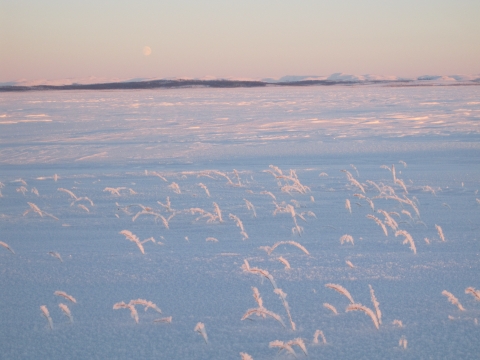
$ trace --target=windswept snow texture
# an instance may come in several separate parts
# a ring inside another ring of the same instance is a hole
[[[300,341],[288,342],[301,337],[310,359],[477,359],[480,352],[480,273],[480,88],[476,86],[436,87],[333,87],[232,89],[188,89],[145,91],[62,91],[0,94],[0,358],[12,359],[240,359],[241,351],[257,359],[283,359],[306,358]],[[325,340],[312,341],[322,330]],[[347,290],[356,306],[343,292]]]

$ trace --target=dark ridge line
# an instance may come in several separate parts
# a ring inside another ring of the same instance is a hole
[[[13,91],[29,91],[62,90],[129,90],[133,89],[180,88],[186,87],[190,88],[195,87],[226,88],[251,87],[263,87],[268,85],[267,83],[259,81],[213,80],[181,80],[156,80],[148,81],[126,82],[101,83],[95,84],[82,84],[60,85],[47,85],[25,86],[0,86],[0,92]]]
[[[389,86],[451,86],[480,85],[480,82],[465,83],[457,84],[420,84],[413,81],[415,80],[381,80],[359,81],[310,80],[306,80],[287,82],[272,82],[244,80],[191,80],[180,79],[176,80],[160,80],[106,83],[88,84],[52,85],[18,86],[14,85],[0,86],[0,92],[46,91],[59,90],[125,90],[158,89],[191,88],[199,87],[208,88],[250,88],[259,87],[314,86],[324,86],[341,85],[346,86],[383,84]]]

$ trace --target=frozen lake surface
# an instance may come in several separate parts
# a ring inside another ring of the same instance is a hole
[[[480,351],[480,86],[392,87],[383,85],[289,88],[34,92],[0,93],[0,242],[0,352],[5,359],[137,359],[240,359],[243,352],[255,359],[289,359],[306,357],[300,346],[288,342],[301,338],[311,359],[477,359]],[[253,315],[241,320],[249,309],[269,310],[282,319]],[[129,303],[137,298],[153,302],[162,312]],[[354,301],[373,312],[345,311]],[[315,331],[322,330],[326,343],[313,344]],[[199,322],[204,323],[208,342],[194,329]],[[54,294],[58,290],[75,297],[76,303]],[[352,300],[332,288],[338,284],[348,291]],[[268,347],[275,339],[284,342],[285,348]],[[59,307],[60,302],[68,306],[73,322]],[[264,303],[255,301],[253,287],[259,291]],[[131,308],[138,312],[138,324],[131,315]],[[45,304],[51,321],[40,311]],[[126,308],[113,309],[114,304],[123,302]]]

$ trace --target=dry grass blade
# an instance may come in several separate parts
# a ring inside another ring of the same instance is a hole
[[[159,214],[155,214],[156,218],[160,218],[163,224],[166,229],[169,229],[169,221],[174,215],[175,217],[175,213],[173,214],[168,218],[170,219],[167,219],[163,216]]]
[[[305,216],[305,214],[312,217],[317,218],[315,213],[311,211],[307,211],[305,212],[301,212],[303,213],[299,214],[299,217],[302,217],[303,220],[306,221],[303,217],[304,214]]]
[[[335,307],[332,305],[328,303],[323,303],[323,306],[327,309],[328,309],[334,313],[336,315],[338,315],[338,313]]]
[[[422,191],[429,192],[430,192],[435,196],[436,196],[436,192],[435,189],[431,188],[433,187],[427,186],[423,186],[422,189]]]
[[[244,240],[248,239],[248,235],[245,231],[242,221],[235,215],[230,213],[228,217],[236,222],[236,226],[240,228],[241,229],[241,233],[244,238],[242,239]]]
[[[248,353],[240,352],[241,360],[253,360],[253,359]]]
[[[403,198],[404,198],[402,202],[403,202],[411,206],[414,210],[418,217],[420,216],[420,212],[419,212],[418,208],[412,200],[408,198],[404,195],[403,194]]]
[[[72,296],[67,294],[66,292],[60,291],[56,291],[55,290],[54,295],[63,297],[71,302],[76,303],[76,299]]]
[[[351,164],[349,165],[356,171],[357,177],[359,177],[359,173],[357,167],[356,169],[355,165]]]
[[[70,310],[67,305],[61,303],[60,302],[59,307],[62,311],[69,319],[72,324],[73,322],[73,318],[71,314]]]
[[[403,244],[405,244],[409,243],[410,244],[410,248],[416,255],[416,247],[412,237],[411,236],[407,231],[403,230],[398,230],[397,232],[396,230],[395,236],[403,235],[405,238],[403,242]]]
[[[71,196],[74,200],[78,200],[79,199],[72,191],[62,188],[58,188],[57,191],[65,192],[66,193]]]
[[[375,206],[373,202],[370,198],[366,197],[365,196],[365,200],[369,203],[370,208],[371,206],[372,211],[376,210],[375,209]]]
[[[51,214],[48,213],[39,209],[39,208],[36,204],[28,202],[27,202],[30,207],[30,209],[28,209],[23,213],[23,217],[24,216],[31,211],[32,211],[38,214],[42,217],[45,215],[51,217],[56,220],[60,220],[59,219]]]
[[[291,245],[296,247],[305,253],[305,254],[310,255],[307,249],[300,244],[294,241],[282,241],[275,243],[271,248],[270,246],[267,250],[267,253],[270,255],[278,246],[283,245]]]
[[[406,210],[402,210],[401,213],[407,215],[412,221],[413,219],[413,218],[410,212]]]
[[[82,209],[86,211],[88,213],[90,212],[88,208],[84,205],[82,204],[78,204],[77,206]]]
[[[269,168],[273,170],[273,171],[278,174],[274,174],[274,176],[279,175],[283,175],[283,174],[282,170],[278,167],[274,165],[269,165]]]
[[[252,287],[253,295],[254,298],[260,308],[263,308],[263,301],[259,292],[257,288],[256,287]]]
[[[288,353],[292,355],[296,358],[297,357],[295,352],[291,346],[284,342],[279,340],[276,340],[269,343],[269,345],[270,348],[275,348],[275,347],[279,348],[279,351],[285,350]]]
[[[376,328],[379,329],[379,323],[377,318],[375,314],[371,309],[364,306],[360,304],[352,304],[347,307],[346,312],[355,311],[362,311],[371,318]]]
[[[394,319],[392,323],[394,325],[398,326],[399,328],[403,328],[404,326],[401,320],[395,319]]]
[[[341,244],[350,242],[353,246],[354,244],[354,240],[352,236],[350,235],[347,234],[343,235],[340,239]]]
[[[382,214],[385,218],[385,224],[391,228],[392,230],[396,230],[398,229],[398,225],[396,221],[390,216],[390,214],[383,210],[379,209],[377,212]]]
[[[366,215],[366,217],[375,221],[375,223],[381,227],[386,237],[387,235],[388,237],[388,232],[386,227],[384,223],[381,220],[374,216],[369,214],[370,215]]]
[[[158,308],[153,302],[145,300],[146,299],[137,299],[135,300],[131,300],[129,303],[129,304],[134,306],[136,305],[140,305],[144,306],[144,311],[146,311],[150,308],[151,308],[159,313],[162,313],[161,309]]]
[[[123,230],[119,233],[125,236],[128,241],[134,242],[142,253],[143,254],[145,254],[143,244],[147,242],[151,242],[155,243],[155,239],[152,237],[149,238],[142,241],[140,241],[138,237],[128,230]]]
[[[23,184],[21,185],[27,186],[26,180],[25,182],[24,180],[20,178],[18,179],[17,179],[11,182],[16,183],[18,183],[16,182]]]
[[[203,338],[206,344],[207,342],[208,344],[208,339],[207,334],[205,329],[205,325],[201,322],[198,322],[194,329],[194,331],[199,333]]]
[[[210,193],[207,187],[207,186],[202,183],[199,183],[198,186],[199,186],[203,189],[205,190],[207,196],[210,197]]]
[[[178,184],[174,182],[173,182],[167,187],[171,189],[172,189],[173,192],[177,194],[181,194],[181,192],[180,188]]]
[[[235,186],[237,185],[233,183],[229,177],[225,173],[215,170],[211,170],[210,172],[223,177],[226,179],[228,184],[231,185]]]
[[[51,256],[56,258],[62,262],[63,262],[63,260],[58,252],[48,252],[49,256],[50,254]]]
[[[287,344],[291,346],[298,346],[302,350],[305,355],[305,356],[309,356],[308,355],[307,349],[303,340],[304,339],[299,338],[295,338],[295,339],[288,341]]]
[[[127,230],[123,230],[119,233],[125,236],[127,240],[129,240],[135,243],[143,255],[144,254],[145,254],[144,248],[142,244],[136,235]]]
[[[350,293],[343,287],[341,285],[329,283],[330,284],[326,284],[325,287],[330,288],[334,290],[348,298],[351,303],[353,304],[355,303]]]
[[[469,287],[465,289],[465,294],[472,294],[470,295],[474,296],[475,300],[480,301],[480,290],[475,290],[475,288],[471,287]]]
[[[265,318],[268,316],[278,321],[285,329],[285,325],[279,315],[271,311],[270,311],[263,307],[259,307],[257,308],[248,309],[241,319],[242,320],[244,320],[248,318],[252,315],[254,315]]]
[[[112,196],[113,195],[120,196],[120,190],[125,190],[128,188],[124,187],[120,187],[116,188],[107,187],[102,191],[106,192],[110,192]]]
[[[382,315],[381,311],[379,307],[379,303],[376,298],[374,292],[373,287],[370,285],[369,285],[371,297],[372,304],[374,305],[375,310],[376,314],[379,324],[382,324],[382,319],[381,321]]]
[[[25,193],[29,191],[28,190],[26,187],[22,186],[16,189],[17,192],[21,192],[25,197]]]
[[[219,208],[218,204],[214,202],[213,204],[214,206],[214,211],[219,222],[223,222],[221,209]]]
[[[445,290],[443,290],[442,293],[442,295],[446,296],[449,302],[457,306],[460,311],[465,311],[465,310],[456,297],[451,293]]]
[[[285,270],[291,269],[290,263],[285,259],[281,256],[277,259],[285,266]]]
[[[156,176],[163,180],[163,181],[168,182],[166,178],[157,172],[156,171],[152,171],[148,172],[149,171],[145,170],[145,175],[149,176],[149,173],[153,175],[154,176]]]
[[[296,326],[292,319],[289,306],[287,301],[286,300],[287,294],[282,291],[282,289],[278,288],[274,290],[275,294],[277,294],[280,298],[283,304],[288,316],[292,330],[294,331],[296,330]]]
[[[32,211],[38,214],[42,217],[43,217],[43,213],[38,207],[38,206],[33,203],[27,202],[30,207],[30,209],[26,210],[23,214],[24,217],[28,212]]]
[[[247,260],[245,259],[244,258],[244,263],[241,267],[244,272],[246,272],[259,275],[264,277],[268,279],[271,283],[274,289],[278,288],[277,287],[272,275],[268,273],[268,271],[254,267],[255,268],[251,268]]]
[[[150,210],[146,210],[144,209],[136,213],[137,214],[133,217],[132,218],[132,222],[135,222],[138,217],[142,215],[151,215],[155,217],[155,219],[160,217],[164,217],[162,215],[154,212],[149,208],[148,209]]]
[[[162,202],[158,201],[156,202],[160,205],[166,209],[167,211],[172,212],[174,211],[172,209],[171,206],[170,198],[168,197],[166,198],[166,202],[164,205]]]
[[[299,226],[296,220],[296,217],[293,217],[294,225],[296,226],[292,227],[292,234],[295,235],[297,233],[300,237],[303,232],[303,227]]]
[[[249,201],[246,199],[242,199],[245,201],[247,208],[247,209],[252,211],[255,218],[257,217],[255,208],[253,204]]]
[[[53,323],[48,310],[46,306],[45,305],[41,305],[40,308],[43,316],[47,319],[50,329],[53,329]]]
[[[350,172],[346,171],[345,170],[348,179],[352,185],[358,188],[363,193],[365,193],[365,190],[362,184],[361,184],[352,176]]]
[[[351,204],[349,199],[346,199],[345,204],[345,208],[351,213],[352,213]]]
[[[9,245],[2,241],[0,241],[0,246],[4,247],[5,248],[11,252],[13,254],[15,254],[15,252],[11,249]]]
[[[242,186],[240,178],[239,173],[236,169],[233,169],[234,174],[237,179],[237,184],[234,184],[239,187],[241,187]]]
[[[370,180],[367,180],[366,183],[370,185],[374,186],[379,193],[382,193],[382,191],[378,185],[374,182]]]
[[[402,179],[395,179],[395,183],[402,187],[403,191],[404,189],[405,194],[408,194],[408,191]]]
[[[435,224],[435,226],[437,230],[439,236],[442,242],[445,242],[446,241],[444,236],[443,231],[441,227],[439,225]]]
[[[325,344],[327,343],[326,339],[324,335],[323,331],[319,330],[316,330],[314,334],[313,341],[312,343],[315,344],[319,344],[319,342],[318,338],[321,337],[322,339],[322,343]]]
[[[200,208],[192,208],[185,210],[193,215],[194,214],[200,214],[200,216],[199,217],[195,219],[197,221],[203,218],[208,218],[207,221],[207,223],[211,223],[217,220],[218,218],[217,216]]]
[[[168,317],[167,317],[153,320],[154,323],[165,323],[170,324],[172,321],[172,316]]]
[[[274,201],[275,200],[276,202],[276,198],[274,194],[268,191],[263,191],[259,193],[261,194],[268,195],[272,197]]]
[[[139,323],[138,313],[133,305],[129,304],[126,304],[126,303],[122,301],[123,302],[119,302],[113,305],[113,309],[115,310],[125,308],[123,309],[128,309],[130,310],[130,314],[131,316],[138,325],[138,321]]]
[[[139,238],[130,231],[128,230],[123,230],[119,233],[125,236],[128,240],[135,242],[140,242]]]

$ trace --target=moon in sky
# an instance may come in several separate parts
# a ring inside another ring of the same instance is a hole
[[[150,47],[149,46],[145,46],[143,49],[143,53],[145,56],[149,56],[150,55],[152,51]]]

